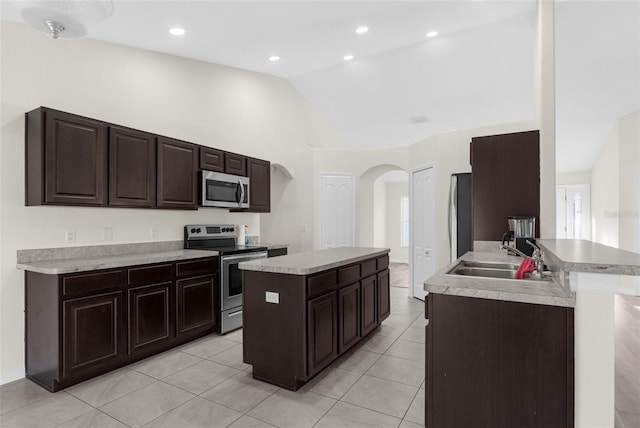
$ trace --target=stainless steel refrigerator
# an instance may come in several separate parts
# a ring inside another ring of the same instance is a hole
[[[472,250],[472,173],[458,173],[452,174],[451,179],[449,201],[449,236],[451,261],[456,259],[468,251]]]

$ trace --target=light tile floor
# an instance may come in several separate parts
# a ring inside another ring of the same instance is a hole
[[[294,392],[252,379],[250,366],[242,362],[242,334],[240,330],[224,336],[209,336],[53,394],[24,379],[0,387],[0,424],[1,428],[20,427],[197,427],[393,427],[410,428],[424,425],[424,302],[408,297],[408,288],[391,287],[392,315],[359,345],[337,360],[298,391]]]

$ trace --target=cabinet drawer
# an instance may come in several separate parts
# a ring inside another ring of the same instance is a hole
[[[361,270],[361,276],[363,277],[371,275],[375,273],[376,271],[376,261],[377,260],[373,259],[372,260],[368,260],[360,264]]]
[[[194,276],[210,274],[215,274],[218,270],[219,261],[217,257],[212,257],[214,258],[198,259],[191,261],[180,262],[176,263],[176,277]]]
[[[317,296],[331,291],[335,289],[337,285],[336,278],[336,270],[331,270],[331,271],[319,274],[308,279],[307,288],[307,293],[309,297]]]
[[[388,268],[389,264],[389,257],[387,256],[377,257],[377,270],[379,271]]]
[[[349,284],[357,281],[360,277],[360,266],[358,265],[342,268],[338,270],[338,284]]]
[[[63,277],[62,282],[62,293],[64,297],[91,293],[113,289],[121,288],[123,283],[123,271],[119,270],[87,273]]]
[[[127,281],[129,285],[136,285],[148,283],[154,283],[167,281],[171,281],[172,277],[172,264],[163,264],[161,265],[156,265],[132,268],[127,269]]]

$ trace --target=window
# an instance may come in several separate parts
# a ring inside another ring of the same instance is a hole
[[[401,247],[405,248],[409,247],[409,197],[404,195],[401,199],[400,215],[401,223]]]

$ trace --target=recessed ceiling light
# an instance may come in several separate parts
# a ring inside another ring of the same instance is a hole
[[[426,37],[428,38],[432,38],[438,35],[438,31],[431,31],[427,33],[426,32]]]
[[[179,36],[184,35],[186,31],[185,30],[184,28],[176,27],[169,29],[170,34],[177,36]]]
[[[359,34],[363,34],[368,32],[369,30],[369,28],[365,26],[361,26],[356,29],[356,33]]]
[[[273,55],[269,57],[268,60],[272,62],[276,62],[280,60],[281,58],[281,57],[277,55]]]
[[[355,57],[352,55],[346,55],[342,58],[346,61],[350,61]]]

